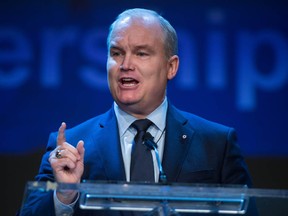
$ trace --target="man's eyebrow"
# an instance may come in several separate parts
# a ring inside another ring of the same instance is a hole
[[[121,47],[114,44],[113,44],[112,45],[111,44],[109,48],[110,50],[113,49],[122,50],[122,48]]]
[[[135,45],[133,48],[134,51],[145,50],[151,52],[153,52],[154,48],[153,50],[153,46],[145,44],[141,45]],[[123,51],[124,49],[120,46],[116,44],[111,44],[109,48],[111,50],[118,50]]]
[[[144,50],[153,51],[153,47],[149,45],[136,45],[135,48],[135,50],[139,50],[144,49]]]

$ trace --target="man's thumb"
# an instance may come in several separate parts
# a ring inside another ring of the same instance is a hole
[[[84,158],[85,149],[84,146],[84,141],[82,140],[80,140],[77,145],[76,148],[78,151],[80,155],[80,156],[79,160],[83,160]]]

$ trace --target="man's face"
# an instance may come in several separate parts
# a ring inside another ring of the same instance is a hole
[[[162,103],[165,95],[167,80],[173,78],[176,74],[178,66],[178,57],[174,56],[169,59],[166,58],[164,47],[164,36],[160,26],[154,19],[145,21],[141,20],[133,21],[128,18],[117,24],[112,33],[111,37],[108,57],[107,62],[107,66],[109,85],[110,90],[113,97],[121,109],[139,118],[147,116],[150,113]]]

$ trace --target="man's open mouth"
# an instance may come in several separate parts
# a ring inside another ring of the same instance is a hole
[[[140,82],[132,78],[121,78],[120,81],[121,84],[126,87],[129,87],[137,85],[137,84]]]

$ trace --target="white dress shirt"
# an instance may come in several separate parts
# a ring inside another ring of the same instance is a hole
[[[126,179],[129,183],[130,179],[130,172],[131,152],[134,138],[137,132],[137,130],[130,125],[137,119],[133,116],[127,113],[120,109],[118,105],[114,102],[114,109],[116,116],[118,124],[120,141],[125,170],[126,175]],[[154,123],[149,127],[147,131],[154,137],[154,142],[158,145],[158,149],[160,160],[161,162],[164,149],[165,130],[166,122],[166,116],[168,104],[166,97],[165,98],[161,105],[157,108],[150,114],[146,118]],[[155,153],[155,152],[151,150],[153,159],[154,169],[155,182],[159,182],[159,170]]]

